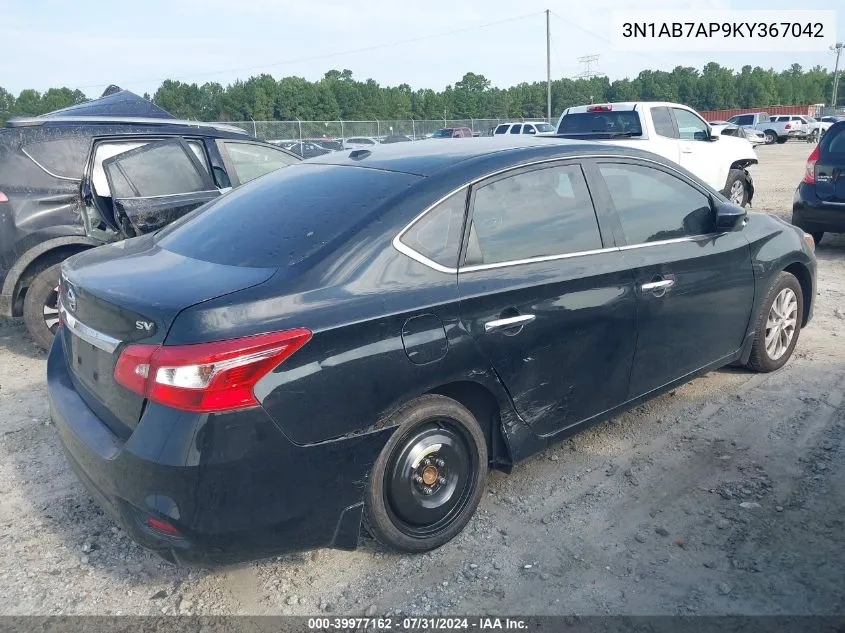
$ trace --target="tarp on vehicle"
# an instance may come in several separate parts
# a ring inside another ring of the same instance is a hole
[[[173,115],[149,101],[127,90],[120,90],[106,96],[41,115],[39,118],[70,117],[95,117],[99,116],[118,117],[128,117],[174,119]]]

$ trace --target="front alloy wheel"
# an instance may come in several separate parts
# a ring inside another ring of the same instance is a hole
[[[410,403],[395,413],[389,423],[398,426],[381,452],[373,467],[365,500],[364,523],[371,535],[388,547],[409,552],[427,551],[443,545],[459,533],[469,521],[477,507],[484,489],[487,470],[487,450],[485,437],[473,415],[457,401],[438,395],[426,395]]]
[[[784,271],[777,276],[766,297],[758,314],[755,329],[755,336],[747,366],[755,371],[766,372],[773,371],[783,366],[791,356],[798,340],[803,317],[803,296],[800,283],[794,275]]]
[[[793,290],[787,287],[780,291],[772,305],[767,320],[765,334],[766,352],[772,360],[778,360],[785,354],[791,343],[797,329],[797,309],[798,305],[797,298]]]

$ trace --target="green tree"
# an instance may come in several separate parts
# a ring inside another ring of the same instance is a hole
[[[44,112],[41,108],[41,96],[39,92],[33,89],[24,89],[19,94],[15,102],[14,110],[16,114],[33,116],[42,114]]]

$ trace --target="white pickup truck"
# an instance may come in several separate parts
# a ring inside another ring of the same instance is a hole
[[[676,162],[737,204],[744,206],[750,202],[754,193],[753,180],[747,168],[758,163],[758,158],[751,144],[744,138],[714,135],[709,124],[694,110],[684,105],[664,102],[626,102],[577,106],[566,109],[558,120],[557,135],[572,138],[600,140],[647,150]]]

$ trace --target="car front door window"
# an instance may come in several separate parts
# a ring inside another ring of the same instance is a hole
[[[687,140],[697,140],[704,141],[709,138],[709,132],[707,124],[696,115],[687,110],[679,108],[673,108],[680,138]]]
[[[599,170],[607,185],[612,203],[617,212],[628,244],[633,245],[715,233],[715,221],[709,198],[702,192],[665,171],[636,164],[601,164]]]

